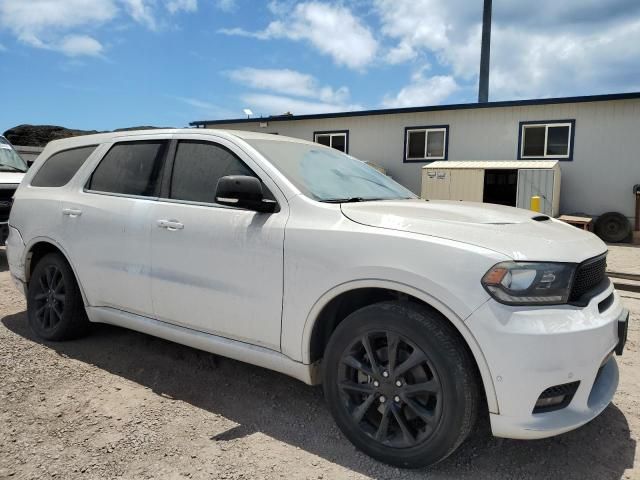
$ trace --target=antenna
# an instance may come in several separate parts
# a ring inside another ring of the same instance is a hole
[[[250,109],[246,108],[244,109],[243,110],[244,114],[247,115],[247,118],[250,118],[251,115],[253,115],[253,113]]]

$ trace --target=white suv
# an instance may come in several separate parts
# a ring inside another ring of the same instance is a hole
[[[619,381],[615,353],[623,352],[628,314],[605,274],[607,248],[596,236],[534,212],[485,204],[425,201],[359,160],[318,144],[280,136],[236,131],[196,130],[156,130],[95,135],[50,142],[17,191],[9,223],[8,258],[13,278],[27,296],[29,326],[44,340],[62,340],[84,333],[90,321],[114,324],[285,373],[309,384],[322,383],[330,410],[343,433],[359,448],[377,459],[406,468],[436,463],[456,449],[471,431],[478,414],[489,414],[494,436],[528,439],[557,435],[590,421],[610,403]]]
[[[8,140],[4,137],[0,135],[0,246],[4,245],[6,239],[8,234],[8,221],[14,194],[24,176],[24,174],[27,170],[27,165],[14,149]]]

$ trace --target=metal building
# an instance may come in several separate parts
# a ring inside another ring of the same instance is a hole
[[[191,122],[191,126],[259,131],[307,139],[337,148],[361,159],[383,167],[388,174],[417,194],[421,193],[422,167],[433,161],[492,161],[557,160],[561,163],[562,179],[559,213],[585,213],[594,217],[609,211],[621,212],[632,221],[635,207],[634,185],[640,183],[640,92],[619,94],[433,106],[306,115],[287,115],[258,118]]]

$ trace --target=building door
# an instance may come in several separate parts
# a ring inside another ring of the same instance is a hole
[[[520,169],[518,173],[517,201],[516,206],[525,209],[530,209],[531,196],[539,196],[541,199],[541,213],[552,216],[553,210],[554,171],[549,169]]]

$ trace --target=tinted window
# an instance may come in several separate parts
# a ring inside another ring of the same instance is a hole
[[[426,131],[409,131],[408,133],[409,137],[408,154],[407,158],[424,158]]]
[[[568,155],[568,150],[570,130],[569,126],[548,126],[547,155]]]
[[[207,203],[215,203],[215,192],[218,180],[223,176],[232,175],[241,175],[256,176],[242,161],[226,148],[212,143],[195,141],[181,141],[178,145],[173,169],[170,198],[175,199]]]
[[[316,140],[317,143],[330,147],[331,145],[331,137],[328,135],[317,135]]]
[[[346,150],[346,135],[334,135],[331,139],[331,147],[340,151],[345,152]]]
[[[36,174],[31,183],[32,186],[41,187],[60,187],[66,185],[98,146],[94,145],[59,152],[48,158]]]
[[[427,139],[427,157],[444,157],[444,147],[445,131],[429,131]]]
[[[163,158],[166,142],[152,141],[121,143],[113,146],[102,160],[94,172],[88,184],[88,189],[96,191],[141,196],[159,196]]]
[[[525,127],[524,132],[524,137],[523,156],[544,156],[544,151],[546,128],[545,126],[538,126],[534,127]]]
[[[322,134],[318,133],[315,134],[315,142],[335,149],[345,153],[347,152],[347,133],[343,132],[336,132],[334,133],[328,132]]]

